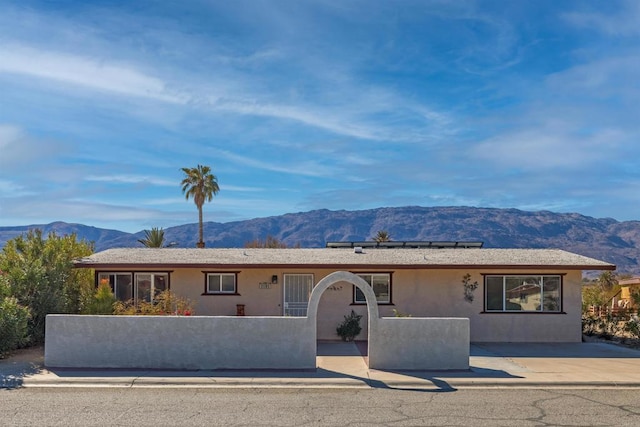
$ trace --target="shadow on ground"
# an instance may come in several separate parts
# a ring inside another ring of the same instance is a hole
[[[38,346],[29,348],[17,350],[4,359],[0,359],[0,388],[7,389],[14,389],[22,386],[24,377],[36,374],[42,371],[44,362],[44,358],[43,354],[44,350],[42,346]]]
[[[640,351],[611,343],[599,342],[577,342],[575,343],[473,343],[471,346],[471,356],[499,357],[506,358],[590,358],[596,359],[603,358],[640,358]]]

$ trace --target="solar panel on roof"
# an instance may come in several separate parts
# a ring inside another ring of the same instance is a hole
[[[426,248],[440,249],[451,248],[483,248],[483,242],[477,241],[462,242],[458,241],[394,241],[384,242],[367,241],[363,242],[326,242],[326,248],[352,248],[356,247],[371,248],[409,248],[413,249]]]
[[[379,247],[392,248],[403,247],[405,246],[405,242],[397,241],[392,241],[388,242],[379,242]]]

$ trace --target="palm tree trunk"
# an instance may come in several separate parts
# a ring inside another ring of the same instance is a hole
[[[199,248],[204,248],[205,244],[203,238],[203,216],[202,205],[198,205],[199,219],[199,241],[198,241],[196,246]]]

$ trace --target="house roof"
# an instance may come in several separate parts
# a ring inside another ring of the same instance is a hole
[[[120,248],[106,250],[75,261],[75,266],[79,268],[138,268],[274,268],[278,267],[301,268],[336,268],[347,269],[370,268],[416,269],[489,268],[525,269],[538,268],[548,268],[572,270],[615,270],[615,265],[588,257],[557,249],[375,249],[364,248],[361,253],[357,253],[352,249],[299,249],[266,249],[262,248],[204,249],[164,248],[160,249],[144,248]]]
[[[623,280],[619,280],[618,283],[619,285],[624,286],[633,286],[640,285],[640,277],[634,277],[632,278]]]

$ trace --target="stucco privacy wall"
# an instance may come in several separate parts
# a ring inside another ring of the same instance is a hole
[[[347,272],[334,272],[316,284],[311,294],[307,317],[215,317],[47,315],[44,365],[51,367],[132,368],[175,369],[315,369],[317,313],[322,293],[335,283],[341,281],[352,283],[362,290],[367,302],[369,322],[369,363],[371,368],[382,369],[468,369],[469,339],[468,319],[395,318],[380,319],[373,289],[358,276]]]
[[[469,369],[470,344],[469,339],[469,320],[460,318],[412,318],[403,317],[399,318],[380,318],[377,325],[377,333],[369,343],[369,362],[371,368],[380,369],[426,370],[458,370]]]
[[[469,335],[469,320],[461,318],[417,318],[409,317],[379,318],[378,304],[372,288],[361,277],[349,272],[339,271],[330,274],[321,280],[313,289],[309,302],[308,315],[311,325],[315,325],[319,304],[323,293],[337,283],[347,283],[356,285],[363,293],[367,302],[369,357],[369,367],[375,369],[439,370],[454,369],[468,369],[470,348]]]
[[[46,320],[45,351],[45,365],[50,367],[185,369],[314,369],[316,365],[316,340],[309,332],[310,328],[306,318],[264,317],[220,317],[132,316],[48,315]]]

